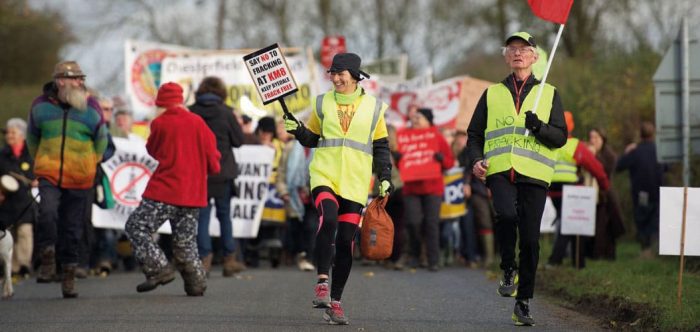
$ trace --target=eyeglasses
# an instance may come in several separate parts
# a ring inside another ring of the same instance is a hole
[[[525,54],[529,53],[532,54],[535,52],[534,48],[530,46],[519,47],[511,46],[501,48],[505,56],[506,53],[511,54],[517,54],[515,53]]]
[[[65,78],[63,79],[76,80],[84,82],[86,80],[85,76],[71,76],[67,77],[63,77]]]

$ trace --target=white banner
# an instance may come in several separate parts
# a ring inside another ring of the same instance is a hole
[[[173,52],[193,50],[177,45],[131,40],[125,41],[125,75],[126,93],[130,107],[134,114],[135,120],[140,120],[152,116],[155,108],[154,102],[156,94],[161,82],[161,63],[164,58]]]
[[[660,187],[660,203],[659,208],[660,214],[659,241],[659,255],[680,255],[680,245],[684,196],[684,189],[677,187]],[[698,234],[700,234],[700,203],[700,188],[688,188],[685,237],[684,246],[684,255],[689,256],[700,256],[700,241],[698,241]]]
[[[568,235],[576,235],[595,236],[596,210],[597,189],[593,187],[569,185],[564,185],[562,195],[561,228],[561,234]]]
[[[272,103],[268,105],[263,105],[243,59],[244,53],[232,51],[212,51],[205,53],[181,53],[168,56],[163,61],[161,71],[161,82],[173,81],[180,84],[184,90],[186,104],[194,104],[194,93],[202,79],[208,76],[219,76],[227,86],[228,96],[227,103],[255,119],[272,114],[282,114],[280,103]],[[288,65],[295,78],[299,91],[292,95],[285,98],[285,102],[290,112],[303,116],[305,111],[310,110],[311,101],[318,92],[314,82],[311,67],[306,56],[303,52],[291,55],[286,53],[285,57]]]
[[[555,224],[556,216],[556,209],[549,195],[546,199],[544,211],[541,220],[540,233],[554,233],[556,230]]]
[[[102,164],[103,169],[109,180],[112,193],[115,203],[115,207],[111,209],[102,209],[93,204],[92,219],[93,226],[99,228],[123,229],[129,216],[140,204],[142,195],[150,178],[157,167],[157,162],[147,153],[144,141],[139,139],[132,140],[114,137],[116,151],[114,156]],[[234,197],[231,204],[234,235],[238,238],[245,238],[256,237],[264,205],[268,191],[268,180],[271,170],[274,150],[266,146],[252,145],[246,145],[234,150],[240,174],[236,180],[239,191],[239,197]],[[215,209],[212,209],[212,220],[210,224],[210,235],[215,236],[220,236],[220,225],[215,216]],[[157,232],[167,234],[171,233],[170,225],[167,221]]]

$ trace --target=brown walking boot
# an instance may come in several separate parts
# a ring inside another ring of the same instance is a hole
[[[65,265],[63,269],[62,292],[63,298],[75,298],[79,296],[75,289],[75,281],[76,265],[69,264],[71,265]]]
[[[167,265],[162,271],[155,275],[147,276],[146,281],[138,285],[137,286],[137,292],[147,292],[155,289],[160,285],[165,285],[171,282],[175,279],[175,272],[171,266]]]
[[[46,247],[41,253],[41,264],[39,268],[39,272],[37,276],[37,283],[49,283],[53,282],[56,274],[55,253],[54,247]]]
[[[206,289],[206,278],[202,275],[201,277],[198,273],[197,269],[192,265],[187,265],[179,271],[183,278],[185,291],[188,296],[203,296]]]
[[[245,265],[242,263],[237,261],[235,254],[231,254],[224,257],[223,268],[223,277],[230,277],[237,273],[238,273],[246,269]]]
[[[213,254],[211,253],[206,256],[202,257],[201,260],[203,268],[207,275],[208,276],[211,270],[213,258]]]

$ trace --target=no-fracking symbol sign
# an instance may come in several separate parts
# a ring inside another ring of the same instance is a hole
[[[253,80],[262,101],[265,105],[279,99],[292,94],[298,90],[296,82],[278,44],[274,44],[244,56],[244,61]]]

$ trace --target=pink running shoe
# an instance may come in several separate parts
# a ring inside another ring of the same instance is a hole
[[[330,296],[329,286],[327,282],[322,283],[317,283],[314,289],[315,297],[312,302],[314,308],[330,308],[331,301]]]
[[[330,308],[326,309],[323,316],[324,320],[333,325],[348,325],[349,322],[346,316],[345,318],[344,312],[341,306],[341,302],[337,301],[331,301]]]

